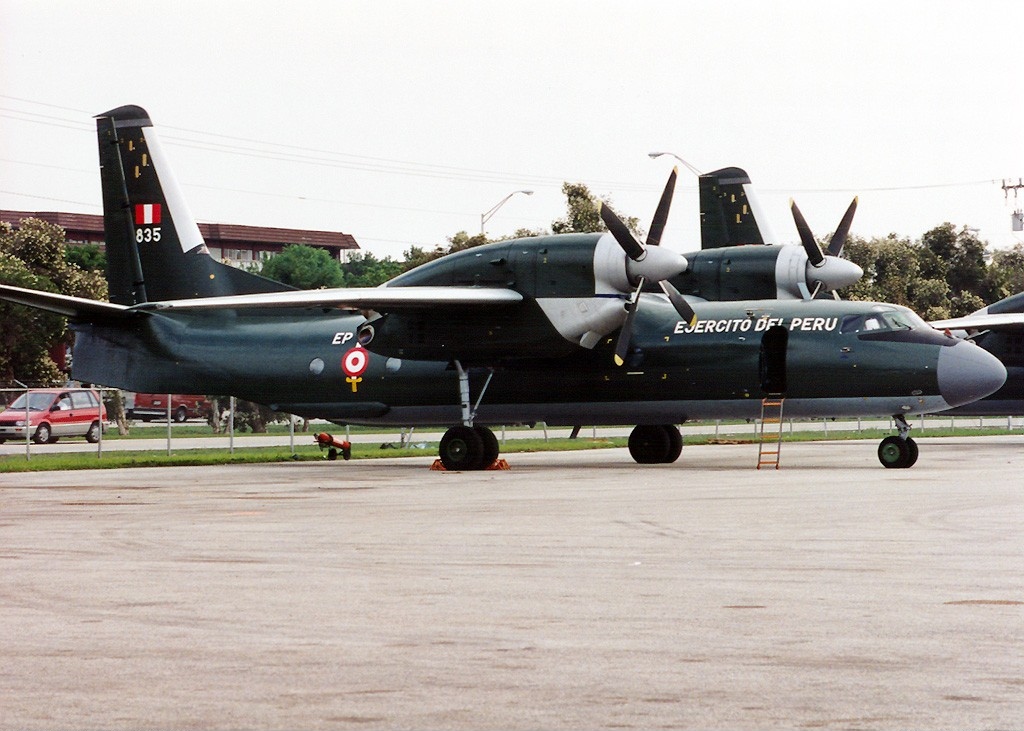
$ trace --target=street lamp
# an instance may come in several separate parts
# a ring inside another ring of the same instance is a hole
[[[699,177],[703,174],[701,171],[691,164],[674,153],[670,152],[652,152],[648,154],[650,158],[655,159],[661,156],[668,155],[676,159],[692,172]]]
[[[489,210],[481,214],[481,235],[485,235],[485,224],[510,198],[517,194],[532,195],[534,191],[530,190],[516,190],[506,196]]]

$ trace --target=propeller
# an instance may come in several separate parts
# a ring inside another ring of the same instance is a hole
[[[659,247],[667,220],[678,171],[674,169],[669,177],[655,213],[646,245],[640,243],[628,228],[608,206],[600,204],[600,215],[610,232],[627,256],[626,272],[630,282],[637,285],[625,306],[627,314],[615,346],[615,363],[621,366],[628,351],[634,318],[639,307],[640,295],[648,279],[656,281],[682,319],[692,326],[697,321],[696,313],[682,295],[668,280],[687,270],[688,263],[684,256]]]
[[[840,258],[859,200],[855,197],[848,208],[830,241],[827,256],[820,248],[809,226],[800,211],[794,200],[790,201],[791,210],[803,247],[808,259],[806,278],[808,282],[815,281],[814,291],[808,294],[812,300],[821,289],[832,291],[835,297],[835,290],[854,283],[863,276],[863,270],[855,263]]]
[[[858,205],[858,198],[854,197],[844,216],[832,237],[828,249],[828,253],[833,256],[841,256],[852,221]]]

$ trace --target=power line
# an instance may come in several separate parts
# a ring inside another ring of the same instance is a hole
[[[161,129],[174,130],[190,135],[219,138],[245,144],[232,144],[184,136],[164,135],[165,139],[181,147],[251,158],[383,174],[488,183],[529,184],[537,186],[558,187],[573,176],[549,176],[453,166],[389,158],[376,157],[270,141],[180,127],[162,125]],[[896,192],[974,186],[999,183],[993,179],[939,183],[847,188],[758,188],[764,194],[782,194]],[[0,107],[0,116],[20,121],[85,131],[91,131],[91,125],[74,119]],[[623,181],[589,181],[590,186],[610,187],[622,191],[646,192],[660,190],[659,186],[624,182]],[[88,113],[81,110],[0,94],[2,98],[73,112]]]

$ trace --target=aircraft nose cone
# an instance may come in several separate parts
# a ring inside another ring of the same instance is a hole
[[[842,288],[854,284],[863,277],[863,269],[852,261],[833,256],[827,254],[820,265],[816,267],[809,263],[807,267],[807,277],[809,281],[820,282],[824,290],[829,291]]]
[[[976,401],[997,391],[1005,382],[1007,375],[1004,365],[993,355],[971,342],[961,341],[950,347],[941,347],[937,364],[937,380],[941,396],[952,408]]]

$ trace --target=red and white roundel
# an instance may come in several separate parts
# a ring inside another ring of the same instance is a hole
[[[357,345],[345,353],[342,359],[342,369],[346,376],[354,378],[362,375],[368,367],[368,352],[362,347]]]

